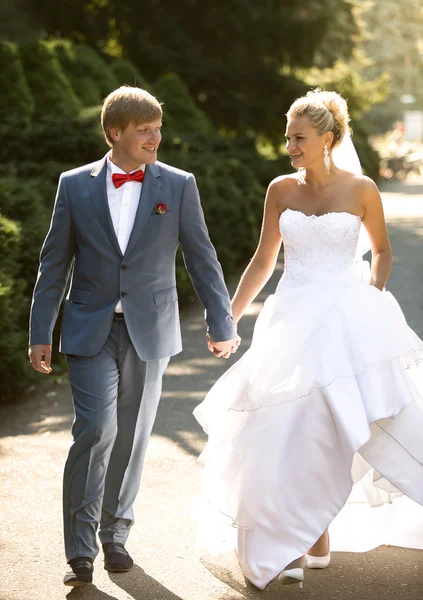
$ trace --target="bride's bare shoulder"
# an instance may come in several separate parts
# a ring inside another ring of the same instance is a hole
[[[272,205],[281,214],[287,207],[287,199],[291,197],[293,192],[298,188],[298,178],[296,173],[290,173],[292,174],[282,175],[277,177],[271,181],[268,188],[266,202],[268,206]]]
[[[299,182],[297,173],[289,173],[291,174],[282,175],[277,177],[270,182],[269,187],[269,191],[278,193],[282,193],[294,187],[297,187]]]
[[[350,180],[352,185],[357,191],[366,192],[373,192],[378,189],[376,184],[373,179],[365,175],[347,174]]]
[[[270,182],[270,186],[279,186],[286,185],[284,186],[296,184],[298,185],[298,174],[299,173],[296,172],[292,173],[281,175],[277,177]]]

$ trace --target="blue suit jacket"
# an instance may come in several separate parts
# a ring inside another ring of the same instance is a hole
[[[63,173],[60,179],[50,228],[42,249],[38,276],[34,291],[30,322],[30,344],[51,344],[53,330],[70,273],[72,277],[69,293],[65,301],[61,337],[61,352],[92,357],[101,349],[109,334],[117,301],[121,299],[130,337],[141,359],[148,360],[174,355],[182,350],[175,275],[175,255],[180,242],[188,272],[205,311],[210,336],[215,341],[225,341],[235,336],[229,297],[215,250],[209,238],[194,175],[159,162],[147,166],[134,226],[124,256],[120,249],[109,211],[106,188],[107,163],[105,157],[100,161]],[[155,206],[159,203],[167,204],[167,212],[162,215],[156,213]]]

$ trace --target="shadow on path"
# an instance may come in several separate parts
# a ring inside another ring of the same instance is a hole
[[[124,591],[134,600],[182,600],[182,598],[169,590],[152,577],[146,574],[144,570],[137,565],[134,565],[133,569],[127,573],[117,574],[109,573],[110,579],[113,583]],[[93,586],[82,588],[75,588],[65,597],[69,600],[116,600],[116,596],[104,592]]]

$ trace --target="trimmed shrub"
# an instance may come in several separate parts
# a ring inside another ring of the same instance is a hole
[[[138,87],[145,89],[151,92],[151,85],[149,85],[133,63],[125,59],[119,58],[113,60],[110,64],[111,69],[115,75],[120,85],[126,85]]]
[[[93,80],[99,90],[102,99],[119,86],[118,79],[112,70],[106,63],[99,53],[89,46],[81,44],[74,45],[75,60],[80,73]]]
[[[53,51],[47,42],[39,41],[21,46],[20,52],[25,74],[35,101],[35,118],[42,119],[48,117],[74,117],[81,110],[81,105],[61,67]]]
[[[87,107],[100,104],[102,100],[102,94],[98,85],[92,76],[88,75],[85,67],[78,58],[73,43],[69,40],[62,39],[50,42],[53,49],[58,59],[76,94],[80,100],[83,106]]]
[[[21,62],[16,45],[6,41],[0,41],[0,111],[3,122],[17,122],[21,125],[29,125],[35,108],[35,105],[25,77]]]
[[[170,73],[159,78],[154,85],[155,94],[159,101],[164,102],[164,117],[165,129],[171,134],[175,135],[190,133],[213,133],[214,129],[209,117],[195,103],[189,92],[188,88],[178,75]]]
[[[4,367],[0,392],[0,401],[12,399],[14,395],[19,394],[34,378],[34,374],[28,362],[27,354],[28,336],[28,321],[33,288],[37,273],[40,249],[48,229],[57,181],[53,183],[46,180],[30,179],[18,179],[10,177],[0,177],[0,196],[2,200],[2,214],[0,214],[0,254],[2,258],[0,265],[0,339],[0,358]]]
[[[40,248],[47,232],[55,196],[55,185],[44,180],[30,179],[23,180],[12,177],[0,178],[0,196],[2,200],[2,212],[4,216],[17,222],[21,233],[22,243],[17,256],[18,266],[15,274],[17,278],[22,280],[23,290],[27,296],[27,303],[28,307],[37,271]],[[26,328],[28,315],[24,315],[24,321]]]
[[[23,290],[24,282],[17,277],[19,269],[19,253],[23,239],[19,224],[6,218],[1,212],[0,214],[0,256],[2,257],[0,265],[0,359],[2,367],[2,374],[0,390],[0,401],[10,400],[16,394],[23,390],[33,378],[32,371],[28,365],[27,350],[27,343],[28,339],[27,328],[22,327],[22,316],[26,311],[26,298]]]
[[[73,119],[45,118],[43,122],[37,123],[28,131],[24,132],[15,127],[7,126],[0,127],[0,136],[9,141],[7,146],[0,146],[0,164],[10,162],[15,163],[15,168],[21,171],[19,162],[33,162],[36,155],[38,164],[51,161],[75,166],[92,162],[102,157],[107,151],[108,147],[104,139],[101,128],[99,115],[101,108],[96,108]]]

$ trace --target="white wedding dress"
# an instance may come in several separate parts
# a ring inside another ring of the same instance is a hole
[[[200,460],[204,465],[202,476],[202,495],[196,505],[199,543],[214,553],[236,547],[244,575],[261,590],[293,560],[306,553],[331,523],[331,550],[365,550],[389,543],[423,549],[423,341],[409,328],[394,296],[369,285],[369,264],[355,259],[361,222],[359,217],[342,211],[313,217],[288,209],[279,218],[284,245],[285,269],[275,293],[267,299],[258,318],[250,349],[218,381],[193,413],[210,438]]]

